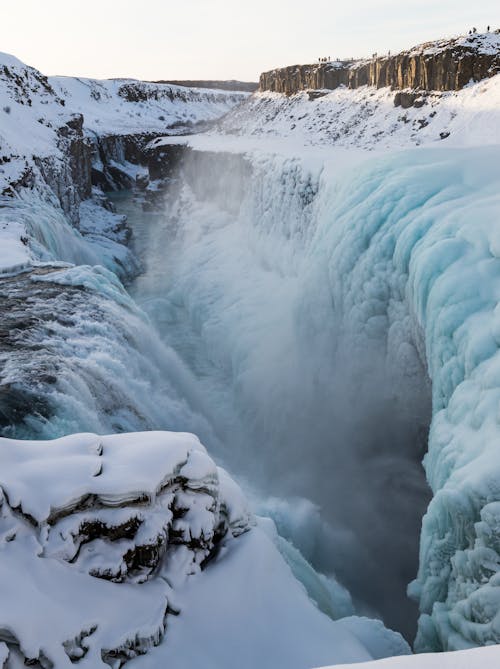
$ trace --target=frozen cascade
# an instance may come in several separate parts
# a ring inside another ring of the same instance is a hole
[[[280,530],[320,571],[337,573],[366,611],[381,611],[387,624],[403,629],[411,638],[417,613],[406,597],[406,584],[415,576],[419,525],[427,500],[427,490],[420,467],[429,412],[426,374],[413,345],[402,293],[392,298],[408,343],[402,346],[403,374],[399,359],[388,373],[383,324],[362,337],[363,328],[346,328],[341,309],[333,308],[332,286],[340,295],[340,287],[326,277],[327,266],[317,263],[324,251],[336,248],[337,240],[320,240],[322,219],[331,205],[328,178],[321,179],[320,171],[310,173],[298,160],[260,159],[253,165],[237,156],[196,153],[184,166],[185,188],[172,194],[166,218],[136,212],[129,200],[123,208],[135,233],[136,252],[146,261],[146,272],[138,278],[131,292],[196,376],[224,451],[215,451],[222,462],[260,486],[259,496],[274,496],[257,507],[276,521]],[[275,497],[312,499],[314,504],[299,500],[284,503]],[[354,352],[353,329],[357,329],[361,337]],[[366,495],[352,496],[352,485],[364,490]],[[350,407],[354,400],[359,408],[354,417]],[[325,517],[318,521],[316,504]]]
[[[90,266],[26,273],[22,282],[1,278],[1,286],[15,303],[30,303],[31,319],[11,331],[20,350],[11,374],[13,386],[36,394],[33,414],[23,416],[9,436],[50,437],[81,430],[101,432],[161,428],[195,431],[223,465],[258,484],[259,509],[274,517],[280,530],[321,572],[336,572],[361,606],[381,612],[386,622],[410,634],[414,623],[404,587],[416,574],[417,534],[429,495],[419,467],[431,424],[425,467],[434,496],[423,522],[418,578],[410,589],[421,610],[417,649],[451,649],[500,640],[495,628],[497,552],[492,533],[498,519],[493,450],[497,434],[496,322],[498,237],[493,232],[499,206],[498,151],[486,149],[438,149],[401,152],[348,167],[341,152],[318,162],[260,153],[246,156],[195,152],[185,161],[182,180],[168,193],[166,215],[136,215],[125,200],[145,270],[131,288],[132,296],[148,314],[165,340],[160,342],[150,322],[109,271]],[[28,375],[31,369],[57,368],[55,379]],[[50,342],[48,363],[40,342]]]

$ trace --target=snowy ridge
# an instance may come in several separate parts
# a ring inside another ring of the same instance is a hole
[[[450,49],[472,49],[479,54],[490,55],[496,55],[500,50],[500,31],[494,32],[469,34],[452,38],[442,39],[424,43],[402,52],[411,56],[419,54],[428,55],[434,55]]]
[[[166,84],[156,84],[131,80],[101,80],[67,77],[50,77],[49,82],[60,97],[64,99],[69,110],[84,114],[86,130],[99,135],[163,132],[170,128],[177,131],[203,121],[209,121],[218,119],[249,96],[245,92],[230,92],[207,89],[195,89]]]

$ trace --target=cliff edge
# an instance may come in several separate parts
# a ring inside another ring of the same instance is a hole
[[[496,75],[500,70],[500,30],[493,32],[471,35],[425,43],[394,55],[375,56],[372,58],[353,61],[339,60],[306,65],[295,65],[266,72],[260,75],[260,90],[277,92],[290,95],[302,90],[313,89],[333,89],[343,86],[353,89],[367,85],[379,88],[388,87],[395,89],[413,89],[441,91],[460,90],[471,81],[478,81]]]

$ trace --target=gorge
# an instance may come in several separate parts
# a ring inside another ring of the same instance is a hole
[[[463,88],[464,83],[407,91],[413,104],[403,112],[387,79],[332,90],[315,76],[293,88],[261,79],[261,93],[192,90],[164,84],[48,78],[8,56],[2,56],[0,212],[2,322],[0,326],[0,415],[2,456],[0,545],[7,564],[27,559],[36,536],[37,548],[31,560],[94,584],[96,601],[106,601],[108,585],[138,599],[138,620],[110,611],[125,631],[107,628],[93,611],[49,641],[31,638],[15,616],[0,618],[0,665],[13,669],[26,660],[41,666],[161,666],[169,659],[186,668],[197,666],[205,650],[181,660],[175,652],[201,624],[189,617],[252,564],[269,599],[251,604],[248,615],[270,612],[249,643],[248,666],[304,667],[409,653],[397,629],[418,652],[460,650],[499,642],[498,537],[500,479],[495,454],[498,432],[498,234],[495,228],[500,207],[498,162],[500,85],[493,69]],[[43,499],[32,501],[30,462],[44,456],[29,450],[54,438],[55,462],[40,467],[56,479],[68,466],[75,487],[56,485],[50,513],[34,513]],[[471,40],[477,58],[491,69],[498,60],[500,38],[492,33]],[[18,482],[8,467],[17,448],[27,476]],[[305,649],[289,641],[301,624],[311,637]],[[174,432],[197,434],[210,456],[194,440],[176,446]],[[208,666],[229,667],[228,657],[217,647]],[[271,653],[264,640],[266,623],[278,638]],[[214,619],[222,629],[234,613]],[[165,463],[163,442],[176,455]],[[287,605],[296,612],[297,620],[287,620]],[[148,615],[148,591],[156,615]],[[71,441],[65,464],[65,437]]]

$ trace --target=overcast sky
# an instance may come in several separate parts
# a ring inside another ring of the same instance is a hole
[[[317,0],[248,0],[244,2],[220,0],[0,0],[0,51],[8,52],[48,74],[61,74],[98,77],[126,76],[145,79],[180,78],[233,78],[256,81],[261,71],[289,64],[311,62],[321,56],[342,57],[359,57],[389,50],[396,51],[440,36],[462,34],[474,25],[482,32],[488,23],[495,28],[500,27],[500,0]]]

